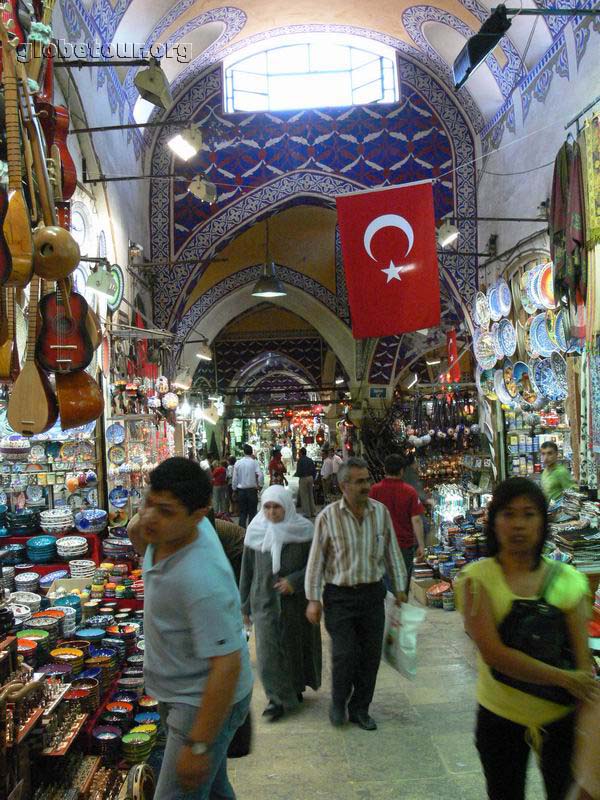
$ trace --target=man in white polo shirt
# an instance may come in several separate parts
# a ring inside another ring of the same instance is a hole
[[[232,490],[236,493],[239,507],[239,525],[245,527],[257,513],[258,503],[258,490],[263,485],[264,477],[257,460],[253,458],[253,448],[246,443],[243,448],[244,452],[244,457],[237,461],[234,466],[232,481]]]

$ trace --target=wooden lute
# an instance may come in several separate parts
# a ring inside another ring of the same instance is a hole
[[[46,431],[56,422],[58,415],[56,399],[47,376],[38,366],[35,361],[35,352],[37,336],[38,308],[40,281],[39,277],[33,277],[30,288],[27,348],[25,362],[12,390],[8,405],[7,416],[9,423],[14,430],[24,436],[30,436]]]
[[[12,287],[2,291],[2,305],[6,305],[7,338],[0,347],[0,381],[7,380],[15,381],[20,371],[20,364],[18,350],[16,340],[16,312],[15,291]]]
[[[11,36],[4,24],[0,19],[0,41],[2,45],[2,52],[5,117],[9,181],[8,202],[3,224],[4,237],[11,255],[11,273],[5,281],[8,285],[22,287],[28,284],[31,279],[33,268],[33,244],[29,213],[22,186],[21,157],[21,144],[18,111],[18,101],[15,53]]]
[[[65,430],[87,424],[99,418],[104,411],[104,399],[98,383],[84,370],[73,372],[56,374],[56,387],[58,403],[60,411],[61,428]]]

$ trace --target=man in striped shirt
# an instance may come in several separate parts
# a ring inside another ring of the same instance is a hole
[[[377,725],[368,712],[373,695],[381,656],[385,620],[384,601],[386,590],[382,579],[385,571],[390,577],[398,606],[405,601],[406,569],[398,545],[389,511],[382,503],[368,498],[371,484],[367,463],[361,459],[351,456],[339,470],[338,481],[343,495],[341,500],[331,503],[317,516],[314,537],[306,570],[305,591],[309,601],[306,614],[311,623],[319,625],[324,608],[325,625],[332,641],[332,702],[329,713],[331,724],[338,726],[345,723],[347,708],[350,721],[367,730],[375,730]]]

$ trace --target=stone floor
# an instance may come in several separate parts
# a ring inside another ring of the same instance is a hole
[[[327,634],[323,630],[325,663],[323,687],[317,694],[308,689],[301,711],[274,723],[267,723],[260,715],[266,704],[260,683],[256,684],[253,701],[254,741],[251,756],[229,761],[229,771],[239,800],[424,800],[482,800],[486,795],[477,754],[473,744],[475,672],[473,647],[463,632],[459,613],[430,609],[419,633],[417,679],[411,683],[386,665],[381,667],[371,713],[380,726],[377,732],[364,732],[352,724],[340,729],[331,728],[327,716],[330,675]],[[539,800],[545,796],[532,758],[527,800]]]

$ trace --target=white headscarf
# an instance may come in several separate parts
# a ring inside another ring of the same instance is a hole
[[[281,553],[283,545],[287,543],[304,542],[312,541],[314,532],[313,524],[307,519],[297,513],[291,492],[279,485],[272,485],[262,493],[262,504],[269,502],[275,503],[283,507],[285,511],[284,519],[279,523],[272,523],[266,517],[262,509],[252,520],[247,528],[244,543],[247,547],[260,552],[271,552],[273,574],[278,574],[281,564]]]

